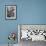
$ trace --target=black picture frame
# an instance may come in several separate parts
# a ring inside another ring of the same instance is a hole
[[[5,19],[8,20],[16,20],[17,18],[16,10],[17,11],[16,5],[5,5]]]

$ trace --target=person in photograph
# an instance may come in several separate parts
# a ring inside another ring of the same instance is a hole
[[[9,8],[8,6],[7,11],[7,17],[14,17],[14,10],[15,10],[13,6]]]

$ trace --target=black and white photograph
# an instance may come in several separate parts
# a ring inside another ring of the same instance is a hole
[[[6,19],[9,19],[11,20],[14,19],[12,20],[16,19],[16,5],[5,5],[5,13],[6,17],[5,15]]]
[[[34,46],[34,44],[37,45],[38,44],[39,45],[43,45],[43,43],[46,43],[46,25],[41,25],[37,24],[39,25],[31,24],[33,25],[29,24],[19,24],[18,27],[18,41],[20,42],[20,46],[29,46],[33,45]]]

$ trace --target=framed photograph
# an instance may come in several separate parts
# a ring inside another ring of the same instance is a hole
[[[5,5],[5,17],[7,21],[7,19],[11,20],[15,20],[16,18],[16,5]]]
[[[19,24],[18,27],[18,42],[19,42],[24,43],[24,40],[28,41],[26,40],[30,41],[28,40],[35,41],[46,41],[46,24]],[[24,46],[24,44],[22,45]],[[22,42],[22,41],[23,41],[23,42]]]

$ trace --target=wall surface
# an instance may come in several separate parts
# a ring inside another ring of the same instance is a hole
[[[7,44],[8,43],[8,39],[7,39],[9,32],[16,32],[17,33],[18,32],[17,25],[20,24],[46,24],[46,0],[0,0],[0,44]],[[5,20],[5,5],[9,5],[10,4],[16,4],[17,8],[17,19],[15,20]],[[17,40],[16,41],[17,43]]]

